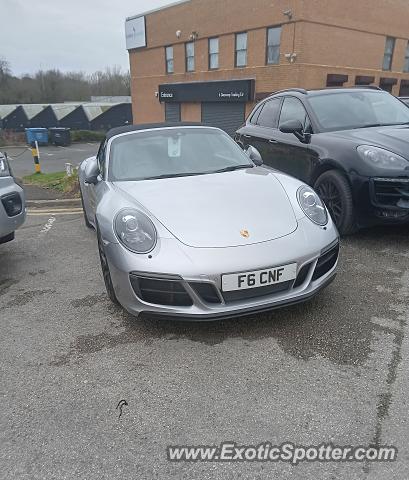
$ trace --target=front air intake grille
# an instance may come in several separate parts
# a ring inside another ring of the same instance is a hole
[[[372,182],[372,189],[375,203],[377,206],[390,207],[396,207],[405,209],[409,209],[409,179],[405,178],[375,178]]]
[[[188,284],[204,302],[214,304],[220,304],[221,300],[214,285],[207,283],[192,282]]]
[[[135,294],[142,300],[148,303],[169,306],[191,306],[193,303],[191,298],[180,281],[171,279],[154,278],[130,274],[130,281]]]
[[[285,291],[289,289],[293,283],[293,280],[289,281],[267,286],[254,288],[250,289],[239,290],[228,292],[223,292],[222,294],[224,299],[226,303],[238,301],[242,300],[253,299],[259,297],[266,296],[279,293]]]
[[[296,288],[302,285],[305,281],[309,272],[311,267],[311,263],[308,264],[303,266],[299,272],[293,286],[293,288]]]
[[[9,217],[13,217],[20,214],[21,213],[23,208],[21,196],[17,193],[13,193],[6,195],[1,198],[1,201],[6,212]]]
[[[312,277],[312,281],[316,280],[324,275],[330,271],[335,265],[337,261],[339,253],[339,244],[336,245],[329,250],[321,255],[319,258]]]

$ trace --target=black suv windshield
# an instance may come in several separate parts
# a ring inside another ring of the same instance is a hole
[[[339,92],[311,95],[309,98],[309,102],[316,116],[322,131],[331,131],[363,128],[372,126],[395,125],[409,123],[409,108],[397,99],[388,93],[379,91],[358,91],[351,91]]]

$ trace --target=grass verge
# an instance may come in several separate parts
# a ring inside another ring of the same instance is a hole
[[[35,173],[31,175],[23,177],[23,183],[29,185],[35,185],[43,188],[55,190],[63,193],[68,195],[77,197],[79,196],[78,173],[75,171],[71,177],[67,177],[66,172],[46,173]]]

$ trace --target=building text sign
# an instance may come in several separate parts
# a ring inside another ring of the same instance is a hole
[[[246,102],[254,100],[254,79],[246,79],[244,80],[216,81],[165,84],[159,85],[159,102]]]
[[[146,35],[145,16],[134,18],[130,18],[126,20],[125,24],[126,46],[127,50],[139,48],[146,47]]]

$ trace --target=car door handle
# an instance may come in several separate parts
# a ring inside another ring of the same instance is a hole
[[[278,142],[278,140],[273,139],[269,139],[269,143],[273,144],[277,144]]]

